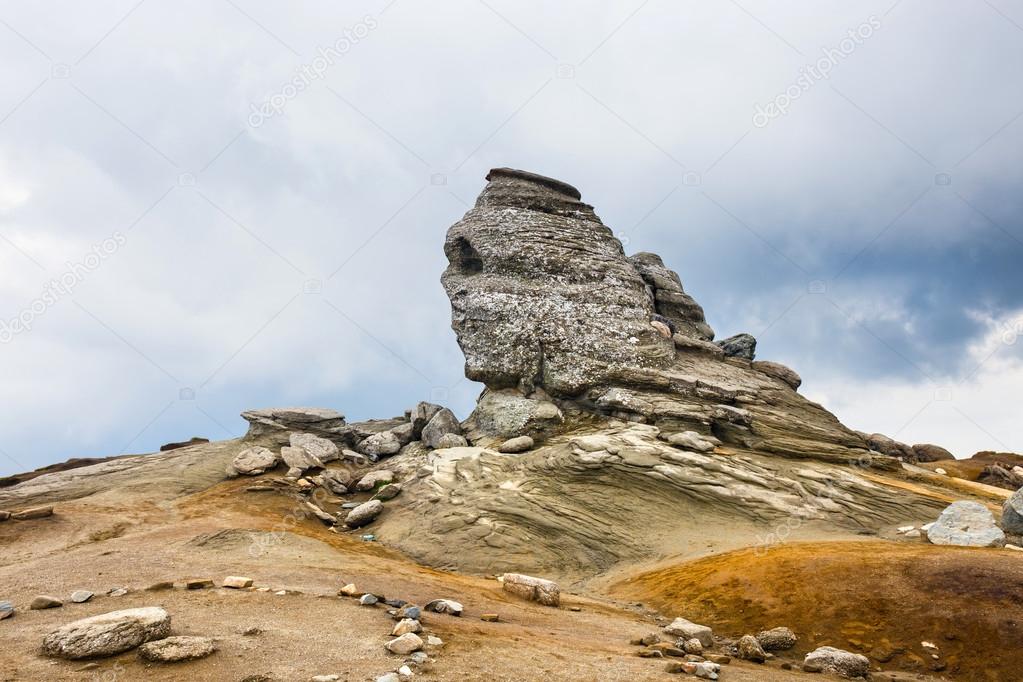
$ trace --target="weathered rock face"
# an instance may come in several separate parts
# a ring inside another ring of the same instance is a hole
[[[674,327],[671,331],[687,337],[710,341],[714,339],[714,331],[706,322],[704,310],[692,297],[685,293],[678,274],[665,266],[660,256],[646,252],[633,255],[629,259],[647,285],[650,298],[657,313],[670,321]]]
[[[495,169],[486,177],[490,181],[472,210],[449,230],[444,247],[450,263],[441,280],[453,306],[452,325],[466,358],[466,376],[491,388],[519,387],[526,394],[541,386],[553,395],[574,396],[594,385],[607,381],[621,367],[666,367],[674,357],[674,345],[649,325],[656,312],[645,281],[626,256],[620,243],[573,187],[552,179],[509,169]]]
[[[980,547],[1000,547],[1006,544],[1005,534],[998,527],[991,512],[982,503],[971,501],[957,501],[948,506],[941,514],[938,519],[927,531],[927,536],[932,544]]]

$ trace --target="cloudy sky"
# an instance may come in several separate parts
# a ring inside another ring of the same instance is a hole
[[[489,167],[512,165],[575,184],[631,251],[656,251],[679,273],[721,337],[745,330],[760,338],[760,357],[790,364],[804,376],[804,394],[825,404],[853,428],[884,432],[907,442],[939,442],[964,457],[982,449],[1023,451],[1019,396],[1023,375],[1023,1],[681,1],[397,0],[281,3],[253,0],[131,0],[88,3],[2,0],[0,21],[0,475],[72,457],[148,451],[196,435],[219,439],[244,433],[243,409],[294,404],[337,407],[351,419],[393,416],[420,399],[441,401],[466,416],[480,387],[465,381],[440,279],[443,234],[472,204]]]

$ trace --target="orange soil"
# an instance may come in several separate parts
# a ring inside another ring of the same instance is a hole
[[[1023,674],[1023,648],[1019,645],[1023,627],[1023,557],[1007,550],[970,549],[871,541],[787,545],[765,550],[750,549],[714,556],[642,574],[614,585],[611,590],[618,597],[643,600],[669,614],[680,615],[735,636],[783,625],[792,628],[800,638],[796,649],[789,653],[794,658],[825,644],[863,653],[872,659],[873,666],[887,670],[934,671],[954,679],[997,682],[1017,681]],[[920,644],[925,641],[936,644],[941,652],[937,660]]]

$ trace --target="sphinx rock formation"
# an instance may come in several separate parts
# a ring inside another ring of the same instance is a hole
[[[899,460],[869,449],[864,437],[844,427],[829,411],[799,395],[800,375],[777,363],[752,361],[754,340],[740,336],[719,347],[699,305],[684,290],[680,278],[652,253],[627,257],[620,243],[573,188],[557,180],[509,169],[496,169],[473,208],[449,230],[444,247],[450,263],[441,280],[452,305],[452,325],[466,359],[466,376],[487,386],[463,427],[466,445],[428,450],[411,444],[386,463],[402,483],[401,502],[376,522],[374,534],[425,564],[483,572],[534,572],[588,578],[622,561],[649,558],[653,552],[682,551],[692,533],[769,535],[785,520],[820,523],[851,535],[902,518],[931,518],[941,509],[941,503],[873,480],[899,470]],[[511,438],[528,446],[506,448]]]
[[[653,253],[630,256],[576,189],[560,181],[512,169],[494,169],[474,208],[449,230],[444,247],[450,263],[441,280],[452,304],[452,325],[465,356],[467,377],[488,387],[470,423],[471,436],[541,435],[533,427],[518,434],[492,427],[511,404],[528,424],[533,412],[564,415],[545,423],[551,430],[566,429],[581,416],[592,415],[649,423],[671,432],[696,432],[740,448],[835,461],[867,461],[892,468],[896,460],[868,452],[864,438],[841,425],[833,415],[798,395],[799,375],[776,363],[752,363],[755,338],[740,334],[717,346],[701,306],[684,291],[680,278]]]

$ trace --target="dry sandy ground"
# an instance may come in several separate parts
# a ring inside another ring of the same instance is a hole
[[[603,599],[568,595],[562,609],[551,609],[515,600],[502,593],[496,580],[445,573],[418,566],[379,545],[361,541],[357,535],[333,535],[316,521],[287,522],[296,503],[275,493],[244,493],[242,482],[228,482],[169,503],[110,492],[58,505],[58,515],[49,519],[0,525],[0,583],[3,595],[19,608],[15,617],[0,622],[0,680],[239,680],[261,673],[277,680],[308,680],[312,675],[337,674],[349,681],[372,680],[402,663],[383,648],[393,623],[383,607],[369,608],[333,595],[348,580],[361,589],[422,604],[439,596],[460,600],[467,608],[463,618],[429,614],[424,618],[426,629],[446,641],[431,669],[418,676],[425,680],[664,680],[664,660],[639,659],[627,640],[659,629],[651,614]],[[217,638],[220,651],[206,660],[170,665],[143,664],[133,652],[95,663],[54,661],[37,655],[44,634],[72,620],[117,609],[161,605],[172,614],[175,634],[197,634]],[[289,595],[219,589],[186,592],[179,583],[192,576],[220,579],[227,575],[245,575],[274,590],[288,589]],[[735,663],[728,667],[727,680],[795,680],[794,675],[776,668]],[[42,611],[28,611],[27,604],[39,593],[66,599],[77,588],[98,593],[91,602]],[[172,591],[147,592],[144,587],[170,579],[180,586]],[[107,589],[124,586],[132,591],[123,597],[106,596]],[[502,623],[481,622],[481,613],[500,613]],[[262,634],[245,636],[244,630],[260,627]]]

